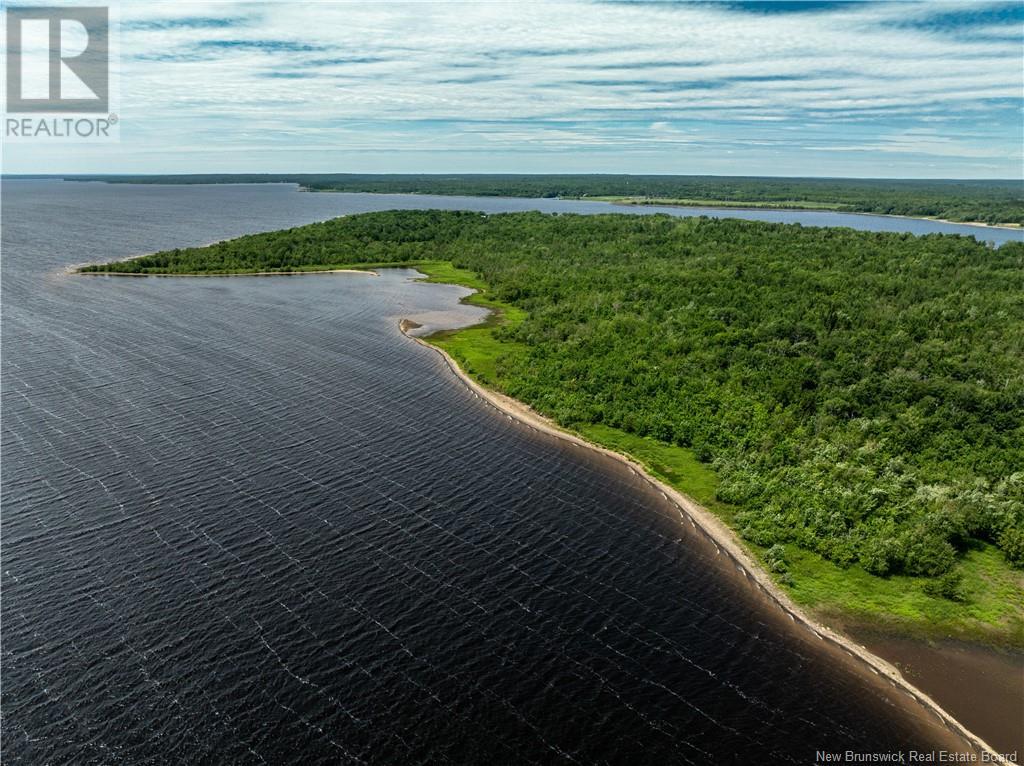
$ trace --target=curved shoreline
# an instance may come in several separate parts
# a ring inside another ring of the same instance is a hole
[[[227,272],[223,273],[163,273],[141,272],[99,271],[82,271],[82,267],[132,261],[153,255],[163,251],[153,251],[110,261],[98,263],[93,262],[69,265],[64,269],[65,273],[71,274],[91,276],[146,277],[228,277],[255,276],[294,276],[308,274],[333,273],[349,273],[368,274],[374,276],[380,276],[374,269],[363,269],[346,268],[332,269],[318,269],[302,271]],[[200,250],[230,241],[239,237],[227,237],[193,247]]]
[[[949,731],[957,735],[971,746],[991,756],[993,764],[1005,762],[997,751],[983,739],[969,730],[933,699],[908,681],[895,666],[844,635],[815,620],[796,605],[744,548],[732,529],[714,514],[694,500],[649,474],[641,464],[621,453],[600,446],[562,428],[524,403],[481,385],[472,379],[446,351],[408,332],[420,326],[409,319],[401,319],[398,330],[406,337],[438,354],[453,374],[474,394],[510,418],[543,433],[609,457],[624,465],[645,481],[676,507],[682,519],[701,531],[770,599],[794,622],[806,628],[821,640],[830,642],[908,695],[924,708],[937,716]]]

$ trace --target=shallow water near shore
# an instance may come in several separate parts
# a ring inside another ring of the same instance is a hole
[[[945,709],[970,730],[979,734],[1000,753],[1015,753],[1024,758],[1024,651],[980,646],[953,640],[932,641],[928,642],[861,629],[852,634],[869,649],[897,666],[905,678],[926,693],[942,702]]]
[[[932,712],[788,618],[638,476],[616,462],[526,429],[478,401],[429,350],[400,335],[398,320],[409,316],[428,327],[473,321],[472,308],[457,306],[464,289],[412,282],[413,271],[221,280],[83,278],[64,267],[298,224],[377,205],[365,195],[302,195],[287,187],[151,187],[21,182],[5,184],[3,244],[3,718],[4,763],[230,762],[235,763],[809,763],[817,751],[947,750],[964,746]]]

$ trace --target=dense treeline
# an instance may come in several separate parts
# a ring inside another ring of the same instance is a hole
[[[475,175],[270,174],[237,175],[207,174],[180,176],[84,176],[80,179],[141,183],[197,183],[292,182],[314,190],[330,191],[524,197],[620,197],[710,200],[737,203],[784,205],[788,203],[815,204],[843,211],[944,218],[950,220],[1024,224],[1024,183],[1013,181],[842,179],[643,175]]]
[[[528,311],[526,320],[496,332],[511,343],[498,368],[506,391],[566,424],[600,423],[695,449],[721,476],[720,497],[741,509],[736,519],[742,535],[760,545],[797,544],[842,565],[858,563],[871,572],[943,577],[974,538],[992,541],[1016,566],[1024,566],[1024,243],[1013,242],[994,250],[968,237],[882,233],[728,220],[612,215],[592,216],[406,211],[360,215],[200,248],[162,253],[94,270],[161,272],[293,269],[347,263],[441,259],[475,271],[492,287],[492,296]]]

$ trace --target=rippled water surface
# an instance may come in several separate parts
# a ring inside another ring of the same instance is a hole
[[[177,187],[11,182],[4,187],[3,300],[2,731],[5,763],[653,763],[811,763],[816,750],[931,749],[957,743],[933,715],[796,624],[759,593],[678,511],[623,466],[524,428],[481,403],[427,350],[397,332],[400,316],[451,317],[462,288],[413,283],[410,271],[272,278],[124,279],[68,275],[66,265],[191,244],[395,204],[393,197],[299,193],[285,186]]]

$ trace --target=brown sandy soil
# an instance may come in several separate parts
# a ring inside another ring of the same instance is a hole
[[[1016,752],[1024,757],[1024,652],[981,646],[953,640],[925,641],[862,629],[851,629],[852,633],[872,650],[889,658],[914,685],[942,699],[946,708],[966,726],[977,732],[1002,753]],[[983,686],[976,682],[984,678]]]

